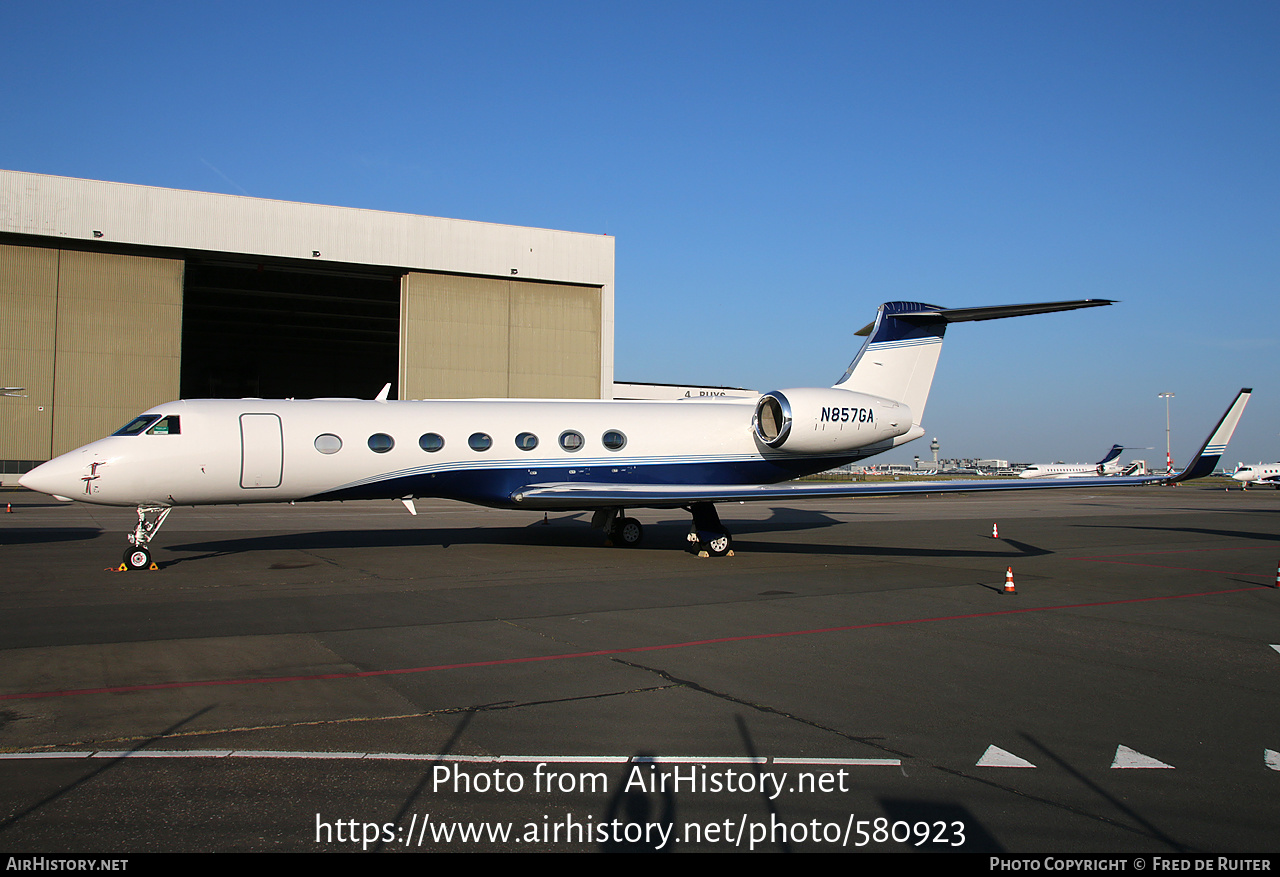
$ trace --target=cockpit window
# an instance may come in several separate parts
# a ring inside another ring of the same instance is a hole
[[[175,435],[180,434],[180,420],[179,416],[173,415],[164,417],[146,431],[148,435]]]
[[[117,436],[131,436],[139,434],[157,421],[161,419],[161,415],[155,415],[146,414],[136,417],[112,435]]]

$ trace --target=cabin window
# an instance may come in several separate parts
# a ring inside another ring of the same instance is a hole
[[[342,447],[342,441],[338,436],[331,434],[320,434],[314,441],[314,445],[317,451],[323,454],[330,455],[338,452]]]
[[[378,433],[370,436],[368,440],[368,445],[370,449],[377,453],[385,453],[390,451],[394,446],[394,440],[388,434]]]
[[[444,446],[444,441],[443,437],[435,433],[428,433],[421,436],[419,440],[419,446],[424,451],[433,453],[441,450]]]
[[[525,451],[532,451],[538,446],[538,439],[536,435],[528,432],[522,432],[516,437],[515,442],[518,449]]]
[[[118,436],[130,436],[139,434],[158,420],[160,419],[160,415],[148,415],[144,414],[136,417],[123,427],[112,434]]]
[[[469,446],[476,451],[484,451],[489,449],[492,445],[492,438],[487,434],[478,432],[471,435],[468,440]]]
[[[152,435],[175,435],[180,434],[180,420],[179,416],[170,415],[162,418],[147,430],[147,434]]]
[[[569,430],[562,433],[559,438],[559,445],[566,451],[571,452],[575,452],[581,449],[584,444],[584,439],[582,435],[575,431]]]
[[[621,431],[615,430],[609,430],[604,433],[602,437],[602,443],[607,450],[614,451],[620,451],[626,444],[627,438]]]

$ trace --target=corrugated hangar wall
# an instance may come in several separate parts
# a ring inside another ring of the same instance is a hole
[[[5,319],[0,322],[0,382],[25,387],[26,399],[5,400],[0,460],[40,462],[111,433],[139,411],[181,396],[184,262],[179,260],[0,244],[0,288],[4,289]],[[599,398],[601,385],[602,297],[600,287],[409,271],[401,281],[398,399],[490,397]]]
[[[176,398],[374,396],[385,381],[397,381],[392,398],[529,397],[601,398],[611,396],[614,312],[614,241],[600,235],[170,189],[0,170],[0,384],[23,387],[24,398],[0,397],[0,481],[8,483],[30,466],[112,432],[139,412]]]
[[[0,322],[0,375],[6,384],[20,381],[31,404],[10,406],[0,460],[44,460],[114,431],[132,415],[160,401],[178,397],[184,262],[170,259],[0,245],[0,284],[5,290],[5,319]]]
[[[601,296],[600,288],[491,278],[465,277],[413,272],[402,280],[400,360],[400,399],[501,397],[600,398]]]

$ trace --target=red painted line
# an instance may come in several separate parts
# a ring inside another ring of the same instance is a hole
[[[354,679],[416,674],[450,670],[490,667],[572,659],[630,654],[748,641],[844,632],[895,626],[985,618],[1027,613],[1108,606],[1221,595],[1258,590],[1271,590],[1266,586],[1251,586],[1215,591],[1038,607],[1028,607],[958,615],[887,621],[805,630],[725,637],[665,644],[526,657],[394,669],[306,675],[158,683],[9,694],[0,695],[0,701],[101,694],[130,693],[170,689]]]

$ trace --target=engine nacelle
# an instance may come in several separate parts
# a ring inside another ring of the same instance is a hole
[[[832,388],[799,388],[766,393],[758,400],[753,416],[753,430],[757,441],[773,449],[802,454],[816,454],[848,451],[890,440],[910,431],[913,419],[909,406],[883,398]]]

